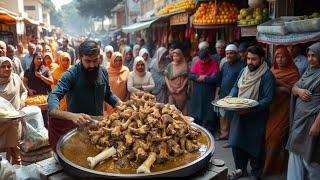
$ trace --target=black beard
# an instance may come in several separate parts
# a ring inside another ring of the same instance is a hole
[[[249,63],[248,68],[250,71],[251,72],[255,71],[256,70],[261,66],[259,65],[255,66],[255,65],[250,64]]]
[[[92,68],[86,69],[81,63],[81,68],[85,75],[85,77],[87,81],[90,84],[88,85],[93,85],[95,83],[99,76],[99,66],[94,68]]]

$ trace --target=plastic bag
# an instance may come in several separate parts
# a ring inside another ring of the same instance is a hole
[[[41,179],[40,176],[40,172],[37,165],[33,164],[32,164],[28,166],[19,166],[18,170],[17,168],[16,171],[16,180],[22,180]]]
[[[0,97],[0,116],[14,116],[19,114],[19,113],[14,107],[11,103],[2,97]]]
[[[45,128],[39,129],[38,130],[34,128],[28,122],[24,122],[23,124],[22,122],[23,132],[23,138],[21,144],[21,149],[25,152],[33,151],[49,145],[48,132]]]
[[[49,145],[48,136],[48,132],[46,128],[45,129],[44,124],[40,108],[36,106],[28,106],[22,109],[22,111],[26,113],[26,115],[23,120],[22,123],[22,136],[21,147],[22,151],[27,152],[37,150],[41,148]]]
[[[0,156],[0,179],[7,180],[16,180],[16,173],[15,168],[5,159],[1,157],[3,156]]]

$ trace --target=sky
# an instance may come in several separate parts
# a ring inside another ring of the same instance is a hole
[[[65,4],[67,4],[73,0],[51,0],[58,10],[59,9],[60,9],[61,6]]]

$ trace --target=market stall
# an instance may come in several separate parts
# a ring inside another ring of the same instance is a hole
[[[17,41],[16,27],[17,19],[18,19],[17,15],[5,9],[1,8],[0,9],[0,39],[8,44],[15,44]]]

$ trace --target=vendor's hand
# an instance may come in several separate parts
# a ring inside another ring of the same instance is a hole
[[[232,98],[232,96],[227,96],[224,98]]]
[[[320,131],[320,124],[319,123],[315,121],[312,125],[309,132],[309,136],[312,137],[317,137],[319,135]]]
[[[200,82],[203,82],[206,76],[207,75],[200,75],[197,80]]]
[[[37,71],[35,72],[35,76],[41,79],[42,75],[42,73]]]
[[[299,96],[303,101],[307,101],[306,102],[311,100],[311,92],[308,90],[304,89],[300,89],[299,92]]]
[[[74,121],[72,122],[78,125],[78,126],[82,126],[88,123],[91,119],[92,118],[88,115],[83,113],[73,113],[71,119],[69,120]]]
[[[243,109],[237,112],[239,115],[243,115],[247,114],[251,112],[251,109],[250,108],[246,108],[244,109]]]
[[[120,106],[124,103],[120,100],[119,100],[116,105],[116,106]]]

